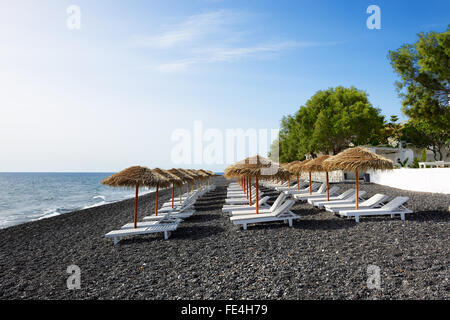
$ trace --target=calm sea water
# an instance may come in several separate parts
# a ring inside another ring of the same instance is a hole
[[[101,184],[101,180],[112,174],[110,173],[0,173],[0,229],[27,222],[46,218],[77,210],[101,205],[112,202],[134,197],[134,190],[126,189],[112,188]],[[153,191],[148,189],[140,189],[140,195]]]

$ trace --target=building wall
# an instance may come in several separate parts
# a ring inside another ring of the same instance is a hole
[[[426,192],[441,193],[450,194],[450,168],[439,168],[417,169],[411,169],[404,168],[388,171],[374,171],[368,172],[370,175],[370,181],[382,185],[384,185],[400,189],[413,191]]]

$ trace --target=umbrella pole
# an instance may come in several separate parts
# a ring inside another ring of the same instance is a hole
[[[179,200],[181,201],[179,201],[181,205],[182,201],[182,186],[180,186],[179,191]]]
[[[249,180],[247,176],[246,178],[246,184],[247,188],[246,186],[247,199],[249,199]]]
[[[250,176],[249,178],[249,205],[252,206],[252,199],[251,201],[252,195],[252,186],[251,182],[252,178]]]
[[[172,208],[174,208],[174,184],[172,184]]]
[[[256,214],[259,214],[259,185],[258,176],[256,176],[256,183],[255,181],[256,185]]]
[[[138,207],[138,192],[139,186],[137,183],[136,188],[135,200],[134,217],[134,228],[137,228],[137,223]]]
[[[155,210],[155,214],[157,217],[158,213],[158,197],[159,191],[159,187],[157,184],[156,189],[156,195]]]
[[[326,176],[327,192],[327,201],[329,201],[329,178],[328,171],[326,172]]]
[[[311,172],[309,172],[309,182],[310,196],[312,193],[312,183]]]
[[[355,173],[356,183],[356,210],[360,209],[359,208],[359,173],[357,169]]]
[[[297,173],[297,190],[298,192],[300,187],[299,182],[299,176]]]

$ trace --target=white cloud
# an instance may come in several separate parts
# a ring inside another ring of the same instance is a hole
[[[246,58],[261,58],[272,57],[278,53],[295,48],[301,48],[334,45],[338,42],[301,42],[293,40],[269,41],[256,40],[261,38],[266,39],[267,35],[256,35],[249,27],[249,22],[252,18],[250,14],[228,10],[219,10],[190,16],[183,22],[166,27],[164,31],[156,35],[134,35],[133,40],[134,46],[145,49],[152,49],[151,53],[163,53],[165,61],[156,63],[151,69],[161,72],[180,72],[188,70],[191,65],[203,63],[231,62]]]
[[[229,10],[220,10],[218,11],[200,14],[190,16],[187,20],[179,24],[166,27],[167,30],[156,36],[135,35],[133,38],[134,45],[139,47],[158,48],[169,48],[181,45],[185,45],[193,42],[207,38],[210,36],[215,35],[223,36],[227,34],[230,35],[232,25],[242,22],[243,15]]]

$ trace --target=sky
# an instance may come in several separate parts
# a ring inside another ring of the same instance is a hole
[[[401,102],[393,85],[397,79],[387,58],[389,50],[395,50],[403,44],[416,42],[418,32],[444,31],[450,21],[450,2],[442,0],[414,1],[365,1],[361,0],[331,1],[257,1],[205,0],[173,1],[49,0],[31,1],[0,1],[0,171],[79,171],[114,172],[132,165],[167,168],[176,167],[194,167],[222,171],[228,162],[208,162],[178,163],[172,151],[185,140],[174,140],[174,132],[189,132],[195,146],[195,123],[201,123],[203,132],[209,129],[224,132],[234,129],[269,130],[279,128],[281,117],[295,113],[316,91],[340,85],[353,86],[366,91],[373,106],[381,109],[384,116],[401,115]],[[381,29],[368,29],[366,23],[370,15],[366,11],[370,5],[378,5],[381,13]],[[72,4],[80,10],[79,29],[74,27]]]

